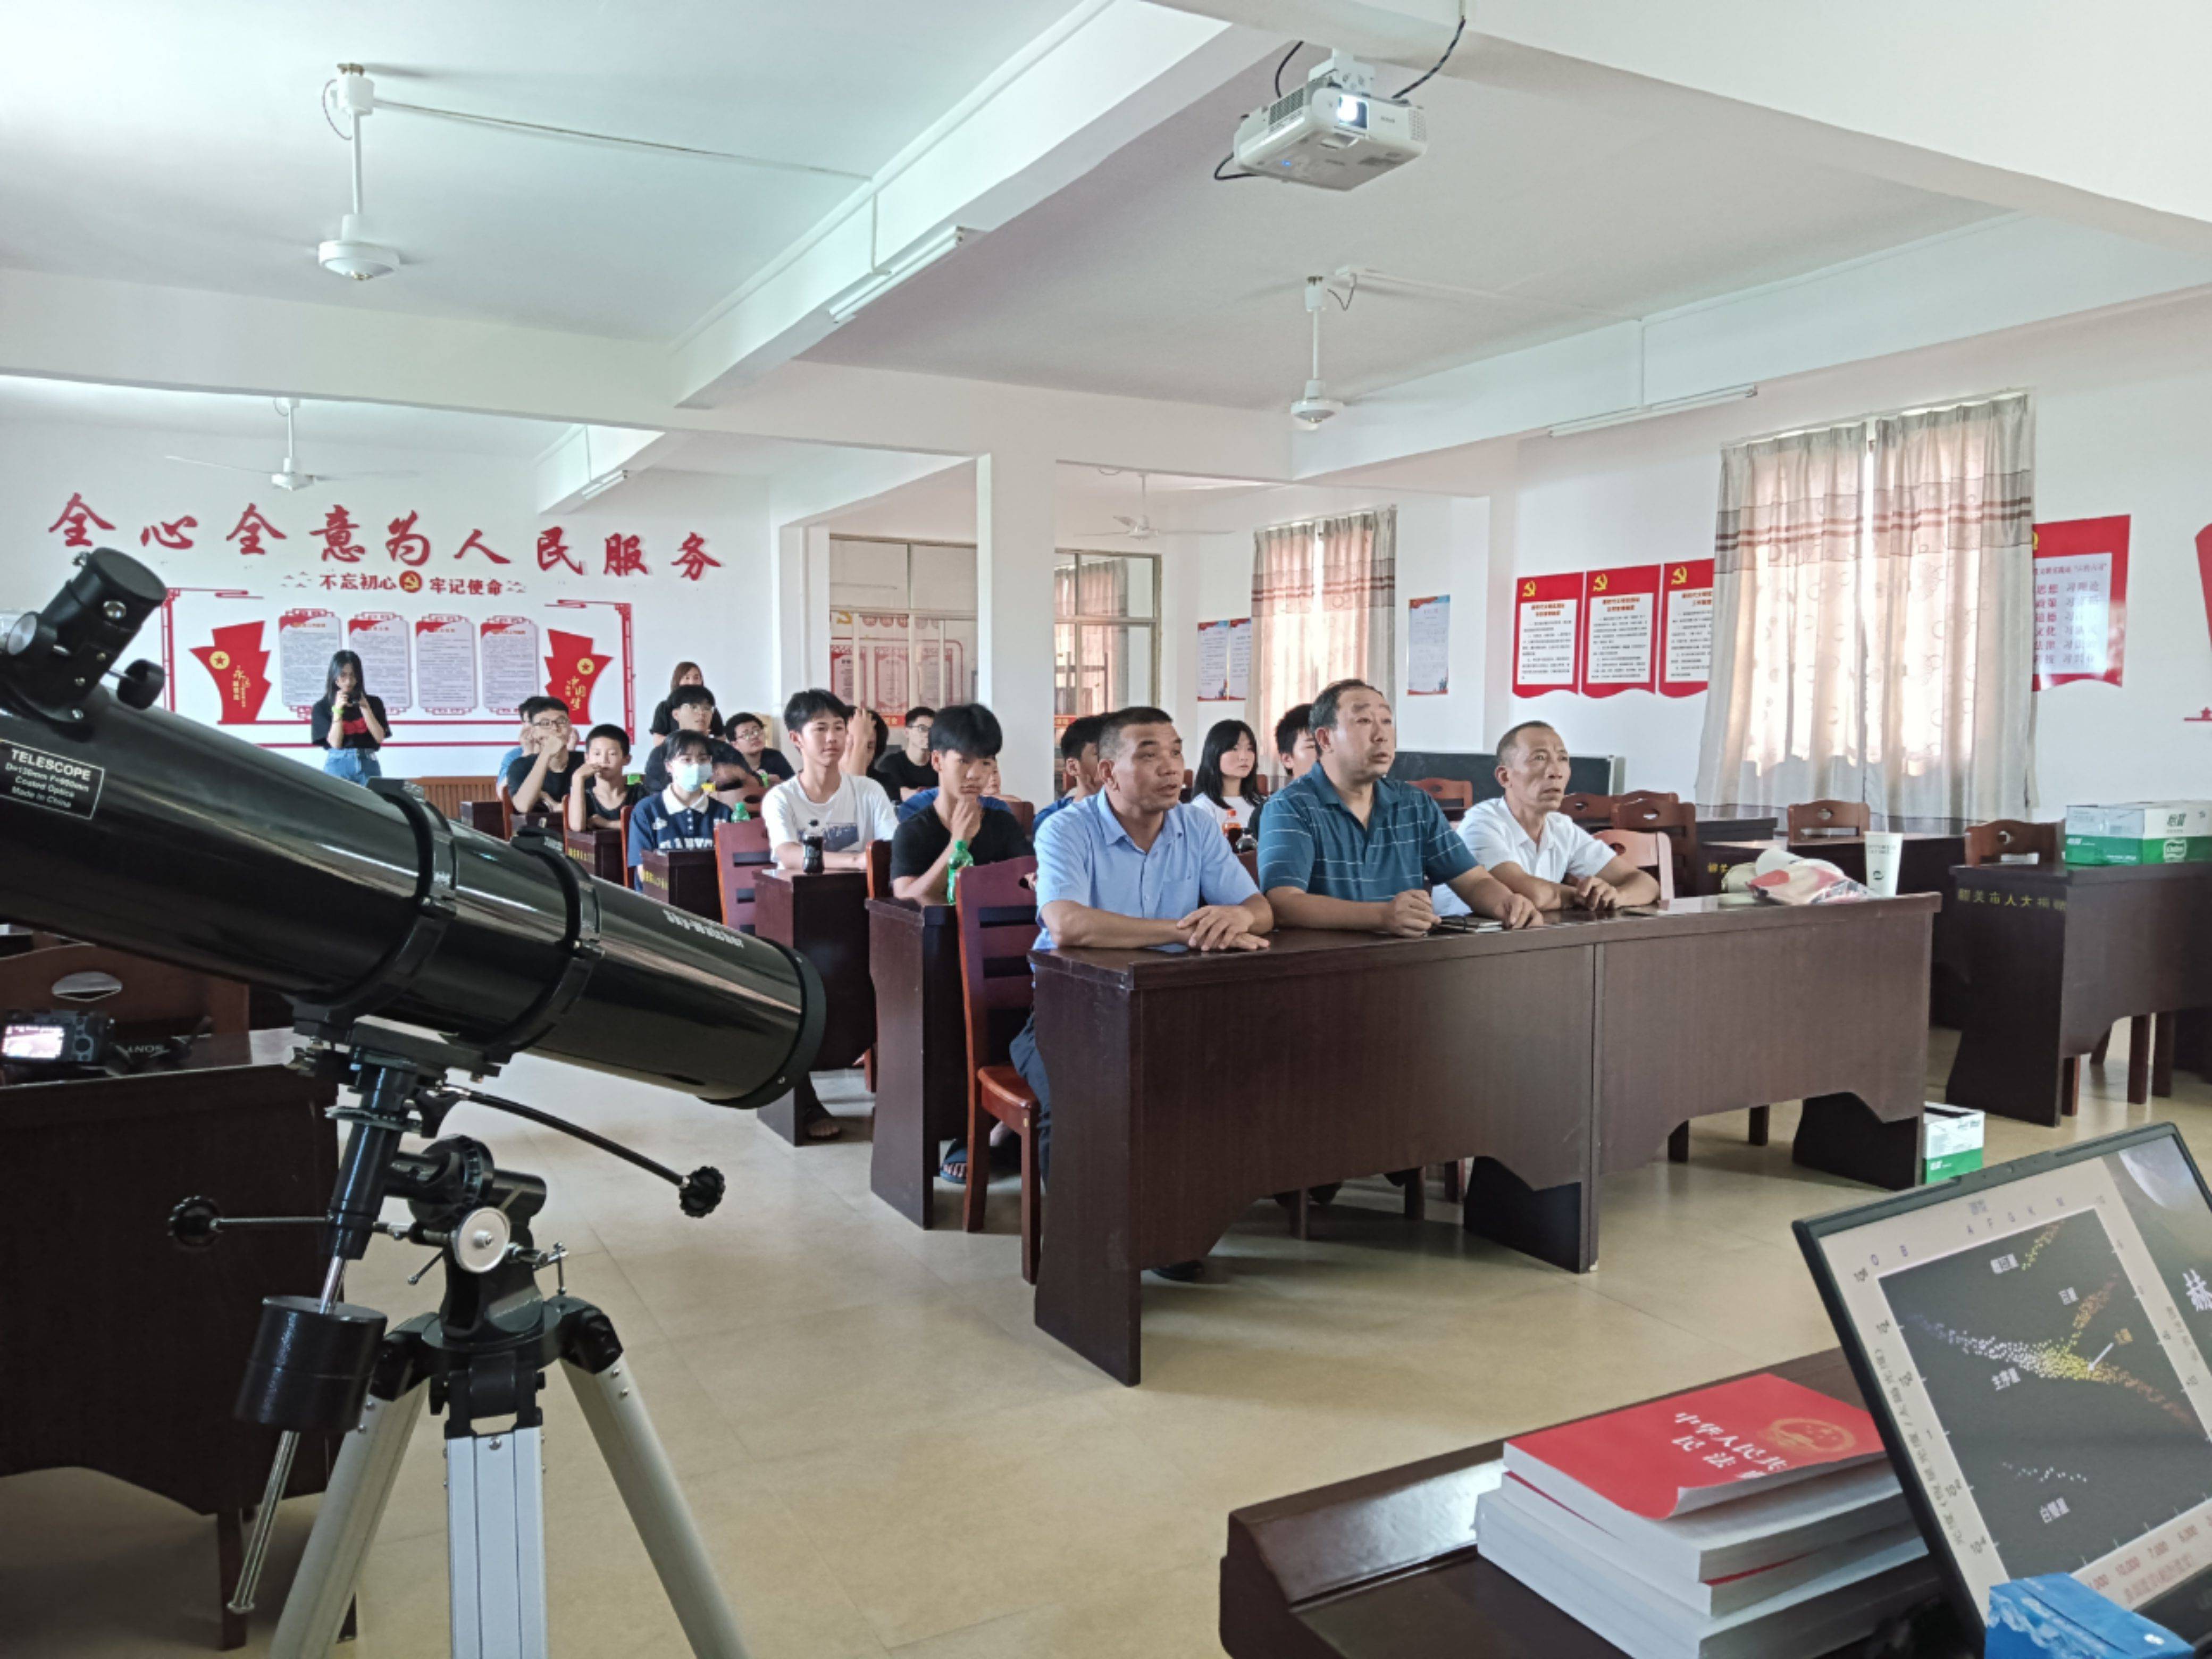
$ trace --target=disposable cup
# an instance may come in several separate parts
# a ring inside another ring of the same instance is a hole
[[[1899,832],[1870,831],[1863,837],[1868,888],[1877,896],[1893,896],[1897,895],[1904,837]]]

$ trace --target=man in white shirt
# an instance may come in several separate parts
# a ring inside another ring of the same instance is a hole
[[[1501,883],[1542,909],[1579,908],[1603,915],[1620,906],[1650,903],[1659,896],[1655,877],[1585,831],[1558,810],[1567,791],[1571,759],[1563,738],[1550,726],[1532,720],[1512,728],[1498,741],[1495,775],[1504,794],[1470,807],[1455,828],[1481,865]],[[1449,888],[1437,887],[1432,893],[1437,915],[1465,915],[1468,908]]]
[[[781,868],[798,871],[804,864],[805,836],[819,831],[824,843],[824,869],[865,869],[867,842],[890,840],[897,830],[895,811],[884,787],[872,778],[847,775],[840,768],[848,744],[847,721],[852,711],[830,691],[814,688],[794,694],[785,709],[785,723],[800,754],[799,774],[769,791],[761,807],[775,860]]]

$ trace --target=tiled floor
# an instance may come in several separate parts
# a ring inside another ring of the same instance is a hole
[[[485,1114],[457,1114],[452,1129],[488,1139],[507,1164],[546,1174],[554,1195],[540,1237],[568,1243],[571,1286],[613,1316],[756,1656],[823,1659],[893,1653],[913,1659],[1162,1659],[1217,1654],[1213,1573],[1230,1508],[1829,1345],[1831,1336],[1786,1224],[1870,1195],[1869,1189],[1796,1170],[1788,1158],[1794,1110],[1778,1109],[1771,1147],[1746,1146],[1741,1115],[1701,1121],[1687,1167],[1656,1164],[1606,1183],[1601,1267],[1578,1279],[1467,1237],[1444,1218],[1409,1227],[1387,1186],[1354,1184],[1304,1245],[1288,1239],[1275,1206],[1258,1205],[1217,1251],[1218,1283],[1146,1285],[1146,1384],[1125,1391],[1034,1330],[1018,1268],[1011,1190],[994,1203],[991,1235],[916,1231],[868,1194],[865,1101],[855,1078],[824,1092],[848,1126],[842,1144],[794,1151],[746,1118],[546,1063],[523,1062],[503,1079],[518,1096],[576,1115],[683,1169],[712,1160],[730,1176],[731,1198],[709,1220],[684,1218],[665,1188],[557,1135]],[[155,1656],[212,1650],[213,1525],[101,1476],[60,1470],[0,1482],[0,1651],[10,1656]],[[603,1658],[689,1652],[565,1387],[547,1396],[548,1551],[555,1653]],[[439,1440],[418,1435],[365,1577],[358,1659],[413,1659],[445,1652],[445,1562]],[[2125,1030],[2103,1075],[2089,1072],[2079,1122],[2053,1132],[1992,1120],[1993,1160],[2146,1120],[2124,1104]],[[430,1305],[430,1285],[405,1287],[420,1253],[384,1243],[355,1275],[349,1295],[400,1317]],[[2212,1090],[2185,1073],[2169,1113],[2212,1153]],[[282,1590],[313,1515],[308,1501],[288,1504],[270,1583]],[[1953,1038],[1931,1035],[1930,1095],[1937,1094]],[[274,1613],[256,1616],[254,1651],[265,1647]]]

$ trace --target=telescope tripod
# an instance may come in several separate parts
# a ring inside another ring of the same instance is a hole
[[[452,1307],[406,1322],[382,1340],[358,1428],[346,1438],[275,1635],[271,1659],[323,1659],[335,1643],[410,1438],[426,1407],[444,1412],[453,1656],[457,1659],[530,1659],[547,1652],[539,1374],[559,1362],[694,1650],[702,1659],[743,1659],[744,1649],[673,1472],[653,1430],[611,1322],[598,1308],[567,1294],[540,1299],[531,1268],[520,1273],[529,1304],[522,1328],[511,1336],[457,1324]]]
[[[238,1415],[283,1431],[231,1604],[234,1613],[251,1612],[276,1514],[302,1432],[340,1432],[343,1443],[271,1646],[276,1659],[324,1659],[338,1636],[410,1437],[425,1409],[444,1413],[453,1659],[544,1659],[546,1651],[540,1389],[556,1362],[568,1379],[693,1649],[702,1659],[744,1659],[744,1646],[611,1323],[601,1310],[560,1289],[544,1298],[536,1274],[562,1261],[561,1249],[537,1249],[529,1230],[546,1196],[538,1176],[495,1168],[489,1148],[465,1136],[440,1138],[417,1152],[400,1149],[404,1133],[434,1136],[453,1104],[473,1100],[572,1133],[677,1184],[684,1212],[702,1217],[719,1204],[723,1178],[710,1167],[684,1176],[546,1112],[444,1083],[449,1068],[482,1076],[496,1069],[489,1054],[363,1020],[300,1062],[313,1073],[347,1079],[359,1101],[331,1112],[350,1127],[329,1210],[325,1217],[225,1218],[210,1199],[186,1199],[170,1217],[179,1243],[204,1248],[227,1228],[313,1223],[327,1226],[331,1252],[320,1297],[269,1297],[239,1395]],[[379,1233],[437,1247],[447,1279],[440,1308],[386,1332],[382,1315],[342,1301],[344,1270]],[[404,1225],[380,1218],[387,1197],[406,1199],[415,1218]]]

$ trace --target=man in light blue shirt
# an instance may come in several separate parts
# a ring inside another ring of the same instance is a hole
[[[1179,801],[1184,771],[1182,747],[1170,715],[1156,708],[1131,708],[1106,716],[1097,741],[1103,788],[1055,815],[1038,834],[1036,888],[1042,927],[1036,947],[1139,948],[1178,945],[1203,951],[1265,949],[1274,920],[1270,908],[1215,824]],[[1040,1161],[1048,1173],[1050,1092],[1046,1059],[1039,1053],[1033,1018],[1012,1042],[1010,1059],[1041,1102]]]

